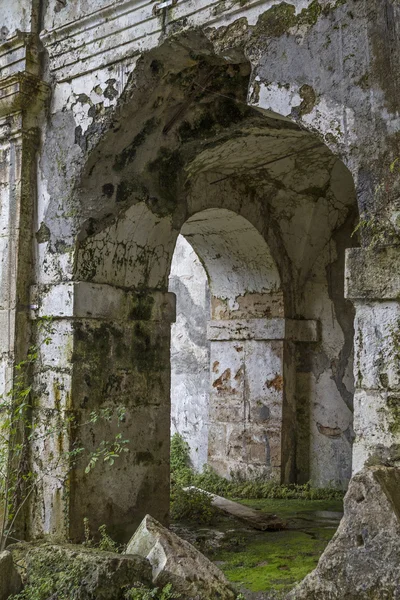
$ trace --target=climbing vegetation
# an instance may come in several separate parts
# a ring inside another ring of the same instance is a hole
[[[206,491],[194,489],[185,489],[185,486],[190,486],[195,473],[190,467],[189,446],[181,435],[175,434],[171,440],[171,455],[170,459],[171,471],[171,517],[173,521],[180,521],[185,520],[194,521],[200,524],[213,524],[218,511],[212,506],[212,498]]]
[[[8,389],[0,398],[0,551],[5,548],[9,540],[18,541],[18,521],[27,507],[28,501],[43,479],[50,473],[59,472],[66,478],[79,461],[85,461],[86,465],[85,473],[90,473],[99,462],[112,466],[117,458],[128,451],[128,440],[118,431],[108,439],[100,440],[97,446],[89,449],[79,443],[79,433],[85,429],[90,430],[93,425],[99,421],[113,424],[114,431],[126,417],[123,407],[105,408],[90,413],[87,420],[78,422],[73,412],[66,407],[61,407],[60,390],[56,385],[53,391],[55,407],[51,409],[41,407],[38,393],[29,383],[36,367],[41,349],[51,343],[54,332],[51,319],[43,318],[39,321],[38,332],[42,338],[41,346],[30,346],[26,358],[16,365]],[[32,447],[44,451],[48,448],[58,448],[58,454],[50,453],[47,470],[42,464],[38,469],[32,463],[30,452]],[[51,395],[48,389],[40,389],[40,396]],[[74,433],[74,444],[70,444],[72,430]]]

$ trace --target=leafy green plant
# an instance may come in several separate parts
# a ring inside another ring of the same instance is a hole
[[[171,439],[171,449],[170,464],[171,472],[175,472],[180,471],[190,466],[190,451],[188,443],[184,439],[179,433],[175,433]]]
[[[238,475],[233,474],[230,481],[216,474],[209,466],[205,466],[202,473],[196,473],[189,467],[189,446],[179,434],[174,434],[171,443],[171,515],[173,520],[194,520],[200,523],[211,523],[217,514],[211,510],[211,498],[203,492],[208,492],[230,498],[265,499],[275,499],[332,500],[341,500],[344,494],[342,490],[330,488],[313,488],[309,482],[303,485],[293,484],[282,485],[275,481],[267,480],[261,477],[250,480],[244,480]],[[187,491],[183,489],[191,486],[199,488],[198,492],[192,489]]]
[[[90,451],[76,442],[68,451],[63,451],[59,440],[68,437],[72,428],[76,430],[91,426],[99,421],[110,422],[115,419],[117,427],[125,419],[125,412],[122,407],[101,409],[91,413],[87,421],[78,423],[72,414],[60,410],[54,422],[46,422],[46,411],[34,411],[37,399],[29,381],[38,359],[40,347],[33,346],[29,348],[26,359],[15,365],[12,381],[7,392],[0,397],[0,551],[5,548],[9,539],[16,534],[18,520],[26,507],[28,501],[41,479],[60,468],[65,474],[74,468],[78,460],[87,460],[86,474],[90,472],[100,461],[112,466],[116,459],[128,451],[129,440],[123,438],[122,433],[118,432],[108,440],[101,440],[97,447]],[[50,465],[39,472],[30,466],[29,452],[33,445],[46,443],[50,446],[61,448],[58,455],[51,454]],[[43,345],[50,345],[54,332],[51,319],[43,318],[38,323]]]
[[[186,521],[184,520],[194,521],[199,524],[209,525],[214,522],[218,512],[212,505],[212,497],[207,492],[193,488],[184,489],[178,485],[174,489],[171,495],[171,518],[175,521]]]
[[[171,439],[170,461],[171,479],[172,486],[177,485],[183,487],[191,484],[193,476],[193,472],[190,463],[190,452],[189,445],[179,433],[175,433]]]
[[[120,547],[110,536],[107,532],[105,523],[99,527],[100,539],[98,544],[98,548],[103,551],[112,552],[120,552]]]

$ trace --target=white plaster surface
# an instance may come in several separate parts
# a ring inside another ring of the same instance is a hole
[[[178,236],[172,263],[168,290],[175,293],[177,310],[176,321],[171,328],[171,433],[179,432],[189,444],[192,466],[200,472],[208,459],[208,433],[210,380],[209,369],[209,343],[206,337],[206,325],[209,318],[209,290],[206,274],[197,255],[183,236]]]
[[[247,220],[233,212],[225,209],[207,209],[191,217],[182,228],[182,233],[201,257],[204,265],[209,275],[211,291],[214,296],[228,300],[231,308],[235,305],[235,298],[246,293],[272,291],[279,289],[280,279],[276,266],[265,241],[256,229]]]

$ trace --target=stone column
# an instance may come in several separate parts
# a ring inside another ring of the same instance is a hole
[[[355,328],[355,351],[354,370],[356,390],[354,400],[354,429],[356,437],[353,448],[353,473],[359,472],[365,465],[385,464],[393,466],[400,466],[400,273],[400,251],[398,246],[389,246],[384,248],[352,249],[347,251],[346,262],[346,297],[354,303],[356,309]]]
[[[233,473],[240,473],[248,477],[260,475],[264,477],[286,482],[293,481],[295,469],[296,416],[295,393],[296,368],[295,363],[295,343],[317,341],[317,323],[313,321],[296,321],[282,318],[256,319],[211,321],[208,326],[208,337],[211,342],[211,383],[209,425],[209,463],[220,475],[229,476]]]
[[[15,365],[26,359],[30,343],[29,292],[34,275],[32,250],[35,217],[37,153],[40,138],[37,119],[48,95],[49,88],[39,77],[38,51],[35,35],[20,33],[0,45],[0,394],[4,395],[15,389],[16,377]],[[26,532],[26,504],[20,504],[19,521],[16,526],[21,536]],[[26,452],[21,458],[13,457],[11,468],[14,472],[26,468],[27,456]],[[19,432],[21,444],[26,434],[25,422],[21,420]]]
[[[83,536],[83,519],[88,518],[93,535],[103,523],[115,538],[123,540],[129,538],[147,511],[163,522],[168,522],[169,502],[170,377],[170,325],[175,317],[175,295],[149,290],[138,293],[107,285],[77,282],[34,288],[33,297],[38,305],[35,317],[52,317],[48,344],[41,345],[40,370],[37,374],[37,385],[41,400],[35,416],[48,428],[52,422],[58,432],[60,421],[67,423],[61,435],[44,438],[35,448],[35,465],[41,484],[36,501],[32,535],[53,535],[79,541]],[[92,453],[120,434],[129,450],[110,464],[100,456],[92,471],[84,472]],[[65,461],[65,453],[80,447],[83,451],[76,464],[72,455]],[[69,416],[75,420],[68,425]]]
[[[38,78],[39,69],[35,39],[31,34],[20,34],[0,46],[0,258],[1,262],[0,279],[0,328],[1,344],[0,367],[0,390],[2,394],[12,387],[14,362],[25,358],[29,337],[29,290],[33,275],[32,247],[34,214],[36,193],[36,157],[39,141],[39,131],[36,125],[36,119],[43,106],[49,91],[48,86]]]

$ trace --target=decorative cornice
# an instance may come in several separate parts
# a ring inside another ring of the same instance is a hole
[[[18,34],[0,44],[0,80],[19,72],[26,72],[37,77],[40,73],[39,50],[39,41],[38,37],[32,34],[19,32]]]
[[[0,80],[0,117],[19,112],[28,113],[34,116],[40,111],[44,103],[50,92],[50,86],[35,76],[25,72],[19,72]]]
[[[231,341],[235,340],[239,341],[250,340],[284,340],[296,342],[305,342],[307,343],[319,341],[319,331],[318,322],[314,320],[296,320],[281,318],[257,319],[223,320],[217,320],[209,321],[207,328],[207,339],[213,341]]]
[[[241,15],[251,16],[254,22],[260,13],[277,1],[275,0],[249,0],[244,7],[236,0],[227,0],[221,12],[221,0],[178,0],[176,4],[164,14],[155,15],[153,9],[159,0],[127,0],[111,4],[73,21],[68,22],[57,28],[41,32],[41,39],[50,57],[50,69],[61,82],[130,58],[142,52],[157,46],[161,35],[170,31],[179,22],[185,22],[187,27],[201,26],[214,27],[227,25]]]

